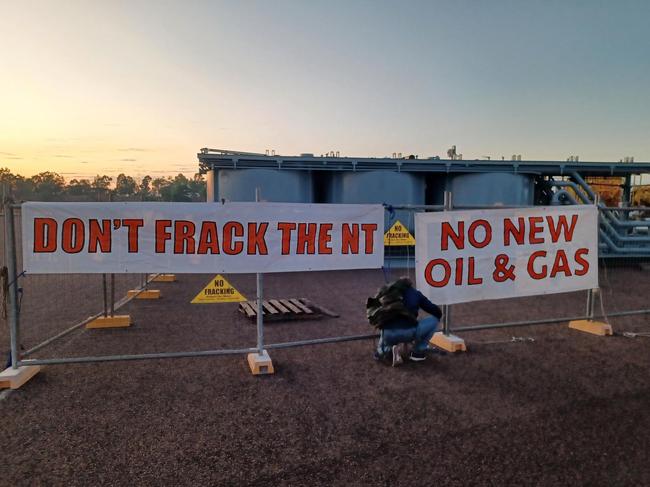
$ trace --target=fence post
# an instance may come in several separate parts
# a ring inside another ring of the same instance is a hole
[[[106,273],[102,274],[103,297],[103,315],[105,319],[108,316],[107,291],[107,286]]]
[[[135,287],[135,289],[132,289],[127,292],[127,296],[130,298],[143,299],[159,299],[161,296],[161,291],[158,289],[148,289],[149,279],[149,273],[134,273],[134,278],[137,278],[139,282]]]
[[[600,336],[613,335],[613,330],[610,324],[594,320],[594,314],[596,298],[601,299],[599,294],[600,290],[599,288],[587,289],[586,315],[587,319],[583,319],[573,320],[569,322],[569,328]],[[600,222],[601,212],[607,211],[599,207],[600,201],[600,195],[596,192],[594,199],[594,204],[598,212],[598,219],[596,224],[599,228]]]
[[[600,336],[613,335],[613,330],[610,324],[594,320],[594,315],[595,303],[597,296],[600,300],[599,292],[600,292],[599,288],[589,289],[587,293],[587,300],[586,313],[587,319],[581,319],[571,320],[569,323],[569,328]]]
[[[263,339],[264,339],[263,326],[263,278],[261,273],[256,273],[257,297],[257,346],[258,354],[262,355],[264,350]]]
[[[432,344],[450,352],[466,351],[466,345],[463,339],[452,334],[450,329],[451,323],[451,305],[445,304],[442,307],[443,316],[442,331],[434,334],[430,342]],[[444,190],[444,207],[443,211],[449,211],[453,209],[452,195],[452,191]]]
[[[446,303],[443,307],[443,315],[444,319],[443,324],[443,332],[445,336],[450,336],[451,312],[451,306]],[[453,209],[452,195],[451,191],[445,190],[443,194],[444,202],[444,211],[449,211]]]
[[[593,289],[589,289],[587,292],[586,317],[587,316],[589,320],[592,320],[594,315],[594,294]]]
[[[11,199],[8,195],[5,195],[3,206],[5,221],[5,257],[7,268],[8,278],[8,285],[6,291],[8,294],[8,321],[10,334],[11,366],[14,370],[18,368],[19,352],[18,344],[19,340],[18,336],[19,330],[19,313],[17,307],[17,281],[16,248],[14,217]],[[5,187],[3,192],[7,192]]]
[[[257,351],[258,355],[262,355],[264,351],[263,340],[264,336],[263,329],[263,273],[256,273],[257,313]],[[260,188],[256,188],[255,193],[255,200],[258,204],[260,201]]]
[[[111,273],[111,290],[110,311],[110,316],[114,318],[115,306],[115,275]]]
[[[97,317],[86,323],[86,329],[109,328],[121,328],[131,326],[131,319],[130,315],[115,315],[115,275],[111,273],[110,276],[110,301],[108,297],[107,275],[102,273],[103,299],[104,301],[103,316]]]
[[[20,314],[18,306],[18,286],[17,259],[13,203],[5,184],[3,188],[3,208],[5,221],[4,230],[5,252],[7,271],[7,285],[4,290],[8,295],[8,311],[7,315],[10,334],[10,366],[0,373],[0,388],[6,388],[17,389],[34,376],[40,370],[40,366],[26,366],[20,364],[19,350],[20,336]]]
[[[254,375],[269,374],[273,374],[274,370],[272,362],[268,353],[264,348],[263,312],[263,273],[256,273],[257,314],[257,353],[252,353],[248,354],[247,358],[251,371]],[[260,188],[256,188],[255,193],[255,201],[259,204],[261,195]]]

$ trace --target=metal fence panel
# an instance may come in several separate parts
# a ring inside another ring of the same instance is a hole
[[[62,275],[26,275],[19,280],[22,290],[21,313],[21,345],[28,358],[50,360],[54,363],[240,354],[255,351],[258,345],[255,324],[238,311],[238,303],[212,304],[191,304],[192,300],[214,276],[209,274],[186,274],[177,276],[177,282],[148,284],[149,288],[161,289],[162,298],[154,301],[132,300],[116,312],[132,315],[134,325],[125,329],[87,330],[82,326],[52,342],[46,342],[104,310],[104,292],[101,274]],[[319,320],[267,323],[264,330],[265,349],[279,349],[310,344],[338,342],[376,337],[376,331],[368,325],[365,315],[365,299],[374,294],[383,283],[404,275],[414,276],[414,248],[407,246],[386,249],[386,264],[383,270],[310,272],[281,274],[265,274],[264,279],[264,299],[306,298],[339,314],[340,318],[326,317]],[[519,326],[565,321],[585,314],[586,292],[560,294],[453,305],[452,331],[497,324]],[[597,302],[595,313],[608,315],[645,310],[650,284],[639,259],[628,257],[620,260],[601,259],[599,269],[601,286],[602,306]],[[252,301],[256,295],[256,276],[251,273],[226,276],[239,292]],[[123,300],[127,291],[142,286],[142,274],[115,275],[117,301]],[[8,349],[8,327],[4,325],[0,331],[0,345],[3,351]],[[440,207],[412,208],[406,227],[412,227],[415,211],[439,211]],[[21,265],[19,210],[16,211],[18,269]],[[32,349],[45,341],[48,345],[32,352]]]

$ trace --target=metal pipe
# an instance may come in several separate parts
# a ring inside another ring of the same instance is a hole
[[[111,295],[110,312],[110,316],[113,317],[114,316],[115,308],[115,275],[111,273]]]
[[[229,349],[188,352],[168,352],[148,354],[104,356],[96,357],[85,357],[50,359],[31,359],[19,361],[19,365],[44,365],[117,361],[123,361],[153,359],[176,358],[244,354],[258,351],[250,347],[249,349]],[[469,326],[454,328],[453,332],[460,331],[475,331],[489,329],[557,323],[589,318],[585,316],[577,316],[552,319],[532,320],[516,322],[503,323]],[[278,349],[312,345],[369,339],[377,339],[379,334],[366,334],[361,335],[334,337],[272,344],[267,345],[267,349]],[[637,310],[607,313],[607,317],[613,317],[649,314],[650,309]],[[603,318],[603,315],[597,315],[593,318]],[[25,355],[32,353],[30,349]]]
[[[587,194],[592,201],[595,201],[597,197],[596,194],[586,182],[578,173],[574,171],[574,172],[571,173],[571,176],[580,186]]]
[[[20,361],[19,365],[46,365],[72,363],[79,363],[134,360],[172,358],[242,354],[255,352],[256,349],[227,349],[223,350],[214,350],[191,352],[173,352],[150,354],[105,356],[101,357],[87,357],[52,359],[32,359]],[[292,348],[293,347],[369,339],[377,339],[379,334],[366,334],[362,335],[336,337],[271,344],[267,345],[268,349]],[[587,316],[579,316],[553,319],[533,320],[505,323],[470,326],[454,328],[454,331],[474,331],[489,329],[565,322],[580,319],[587,319]],[[608,313],[607,317],[613,317],[646,314],[650,313],[650,309],[638,310]],[[603,318],[603,315],[596,315],[595,318]]]
[[[22,354],[23,357],[29,356],[31,354],[43,348],[58,339],[63,337],[85,325],[90,322],[102,316],[101,312],[91,316],[67,329],[52,337],[29,349]]]
[[[454,332],[463,331],[475,331],[487,329],[506,328],[510,327],[529,326],[541,324],[561,323],[576,320],[590,319],[588,316],[575,316],[573,317],[567,317],[550,319],[532,320],[513,322],[487,324],[483,325],[474,325],[455,328],[453,330]],[[650,314],[650,309],[643,309],[639,310],[626,311],[607,313],[606,318],[625,316],[629,316],[645,314]],[[605,318],[605,315],[600,314],[599,315],[595,315],[591,318]]]
[[[443,321],[443,330],[444,335],[449,336],[450,334],[451,311],[451,306],[446,304],[444,304],[442,310],[444,318]]]
[[[280,349],[297,347],[302,346],[314,345],[331,343],[335,343],[368,339],[376,339],[380,337],[380,334],[375,333],[373,334],[368,334],[349,336],[333,337],[317,339],[305,340],[290,342],[270,344],[265,347],[268,349]]]
[[[264,349],[263,338],[264,337],[263,330],[263,279],[261,273],[256,273],[257,289],[257,348],[258,354],[262,354]]]
[[[167,352],[143,354],[121,355],[99,356],[76,357],[47,359],[29,359],[20,361],[19,365],[50,365],[61,364],[84,363],[106,362],[127,361],[153,359],[180,358],[210,356],[215,356],[245,354],[255,352],[256,348],[247,348],[245,349],[230,349],[212,350],[189,352]]]
[[[264,341],[263,318],[263,273],[257,273],[256,276],[257,298],[257,353],[262,356],[264,349]],[[255,199],[258,204],[261,198],[261,191],[259,187],[255,189]]]
[[[609,217],[612,221],[612,225],[622,228],[632,228],[640,226],[646,226],[648,223],[644,221],[631,220],[621,221],[615,214],[615,210],[606,209],[601,207],[601,214]]]
[[[558,191],[554,194],[554,195],[552,199],[552,204],[559,204],[559,200],[560,196],[564,196],[565,197],[574,205],[579,205],[580,203],[567,191],[563,189]]]
[[[604,231],[605,230],[599,229],[599,234],[602,239],[610,249],[615,251],[619,253],[628,254],[635,254],[639,253],[644,254],[648,254],[650,247],[621,247],[615,244]]]
[[[596,288],[592,290],[592,294],[589,312],[588,311],[589,319],[589,320],[593,320],[595,312],[595,309],[596,299],[601,299],[600,292],[600,288]]]
[[[629,212],[634,211],[650,211],[650,207],[642,206],[625,206],[621,207],[602,207],[600,208],[604,210],[617,211]]]
[[[250,348],[246,349],[227,349],[189,352],[166,352],[147,354],[121,355],[88,357],[54,358],[56,359],[30,359],[21,361],[21,365],[50,365],[59,364],[126,361],[153,359],[176,358],[245,354],[258,351],[257,349]],[[360,335],[333,337],[272,344],[267,345],[266,349],[282,349],[303,346],[352,341],[367,339],[375,339],[379,337],[379,334],[366,334]]]
[[[102,274],[103,296],[103,316],[107,318],[108,312],[107,286],[106,273]]]
[[[400,210],[407,210],[411,209],[416,210],[443,210],[445,205],[393,205],[384,203],[385,208],[389,207],[393,209]]]
[[[593,320],[594,309],[593,304],[594,300],[594,296],[593,289],[588,289],[587,292],[586,314],[589,320]]]
[[[534,205],[479,205],[470,205],[464,204],[466,205],[455,205],[453,209],[455,210],[470,209],[510,209],[529,208],[533,208]]]
[[[602,218],[601,221],[605,227],[609,230],[618,241],[625,242],[629,242],[650,243],[650,236],[645,237],[643,236],[632,236],[620,235],[616,229],[604,218]],[[650,222],[639,222],[633,226],[637,227],[643,227],[650,228]],[[624,223],[632,223],[630,222],[621,222]]]
[[[613,211],[606,208],[604,204],[598,204],[599,208],[606,210],[600,213],[612,219],[615,226],[622,227],[631,227],[640,226],[637,222],[631,221],[622,221],[617,218]],[[577,172],[572,172],[571,176],[577,183],[581,189],[585,191],[591,200],[597,201],[598,197],[597,195],[586,182]]]
[[[445,304],[442,311],[444,316],[443,325],[443,333],[446,337],[450,335],[451,317],[451,305]],[[453,206],[452,196],[452,192],[446,189],[443,194],[444,211],[448,211],[452,210]]]
[[[54,359],[35,359],[23,360],[20,364],[27,365],[46,365],[76,363],[104,362],[111,361],[125,361],[151,359],[178,358],[244,354],[258,351],[252,348],[250,349],[229,349],[213,350],[190,352],[166,352],[150,354],[120,355],[97,357],[78,357]],[[354,341],[369,339],[377,339],[380,334],[369,334],[346,336],[332,337],[270,344],[265,347],[268,349],[283,349],[303,346]]]
[[[559,181],[551,180],[551,185],[554,187],[563,188],[568,187],[572,188],[583,204],[592,204],[592,201],[586,196],[584,194],[581,189],[576,183],[569,181]],[[555,200],[556,196],[554,195],[553,199]],[[578,204],[577,202],[574,204]]]
[[[601,228],[599,231],[599,235],[609,249],[619,253],[627,254],[646,253],[650,250],[648,247],[629,247],[625,248],[617,245],[611,240],[605,231]],[[618,237],[621,241],[642,242],[647,242],[646,237],[632,237],[620,236],[604,217],[604,212],[600,210],[600,221]],[[579,204],[572,195],[565,190],[560,190],[555,194],[564,196],[575,205]],[[618,222],[623,226],[644,226],[631,222]]]
[[[46,340],[24,352],[21,356],[25,357],[43,348],[58,339],[63,337],[85,325],[91,321],[102,316],[102,312],[100,312],[83,320],[58,334]],[[131,297],[127,296],[123,298],[115,305],[115,309],[119,309],[136,297],[138,293]]]
[[[8,288],[9,297],[8,304],[8,321],[10,333],[11,369],[17,369],[19,365],[19,349],[18,345],[19,341],[19,314],[17,300],[18,285],[17,280],[16,253],[16,248],[14,218],[14,211],[7,196],[3,202],[5,207],[4,211],[5,217],[5,256],[7,268],[8,279],[10,280]]]

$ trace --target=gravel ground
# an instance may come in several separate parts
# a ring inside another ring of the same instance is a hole
[[[373,361],[370,340],[271,351],[277,374],[258,378],[250,375],[244,356],[48,366],[22,389],[0,396],[2,455],[0,485],[420,485],[649,485],[650,403],[650,338],[596,337],[571,330],[562,324],[463,333],[470,351],[394,368]],[[179,282],[155,284],[164,293],[160,301],[132,301],[119,311],[131,314],[135,324],[127,330],[79,330],[35,354],[36,358],[249,347],[255,345],[255,326],[238,313],[236,304],[193,305],[189,302],[213,276],[209,275],[180,275]],[[380,271],[275,274],[265,276],[266,298],[306,297],[341,314],[339,318],[267,324],[265,331],[266,343],[373,332],[364,318],[364,301],[384,280]],[[27,348],[101,309],[101,278],[97,276],[28,276],[24,281],[22,341]],[[586,293],[568,294],[454,306],[453,320],[456,326],[583,314]],[[600,273],[607,312],[649,307],[650,281],[647,270],[619,267]],[[615,331],[650,331],[648,315],[610,319]],[[229,282],[250,299],[256,294],[254,275],[228,275]],[[138,281],[136,275],[119,278],[118,298]],[[1,326],[0,347],[8,349],[7,327]],[[508,342],[512,336],[535,338],[533,342]]]

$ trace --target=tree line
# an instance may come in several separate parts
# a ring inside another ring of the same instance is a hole
[[[105,175],[97,175],[91,179],[72,179],[66,182],[64,177],[55,172],[46,171],[27,178],[20,175],[14,175],[8,168],[0,168],[0,185],[5,184],[10,188],[14,200],[19,201],[156,201],[179,202],[206,202],[206,183],[202,174],[196,173],[191,179],[182,174],[172,177],[159,177],[155,179],[148,175],[138,179],[120,173],[113,184],[113,178]],[[618,206],[621,200],[622,191],[619,184],[612,184],[605,178],[591,178],[587,180],[609,206]],[[650,206],[650,185],[636,187],[633,193],[633,205]]]
[[[72,179],[67,182],[64,177],[55,172],[45,171],[28,178],[17,174],[15,176],[8,168],[0,168],[0,184],[6,185],[10,190],[14,201],[159,201],[182,202],[206,202],[206,183],[202,175],[197,173],[191,179],[182,174],[172,177],[163,177],[153,178],[148,175],[138,179],[120,173],[113,183],[113,178],[105,175],[97,175],[91,179]]]

